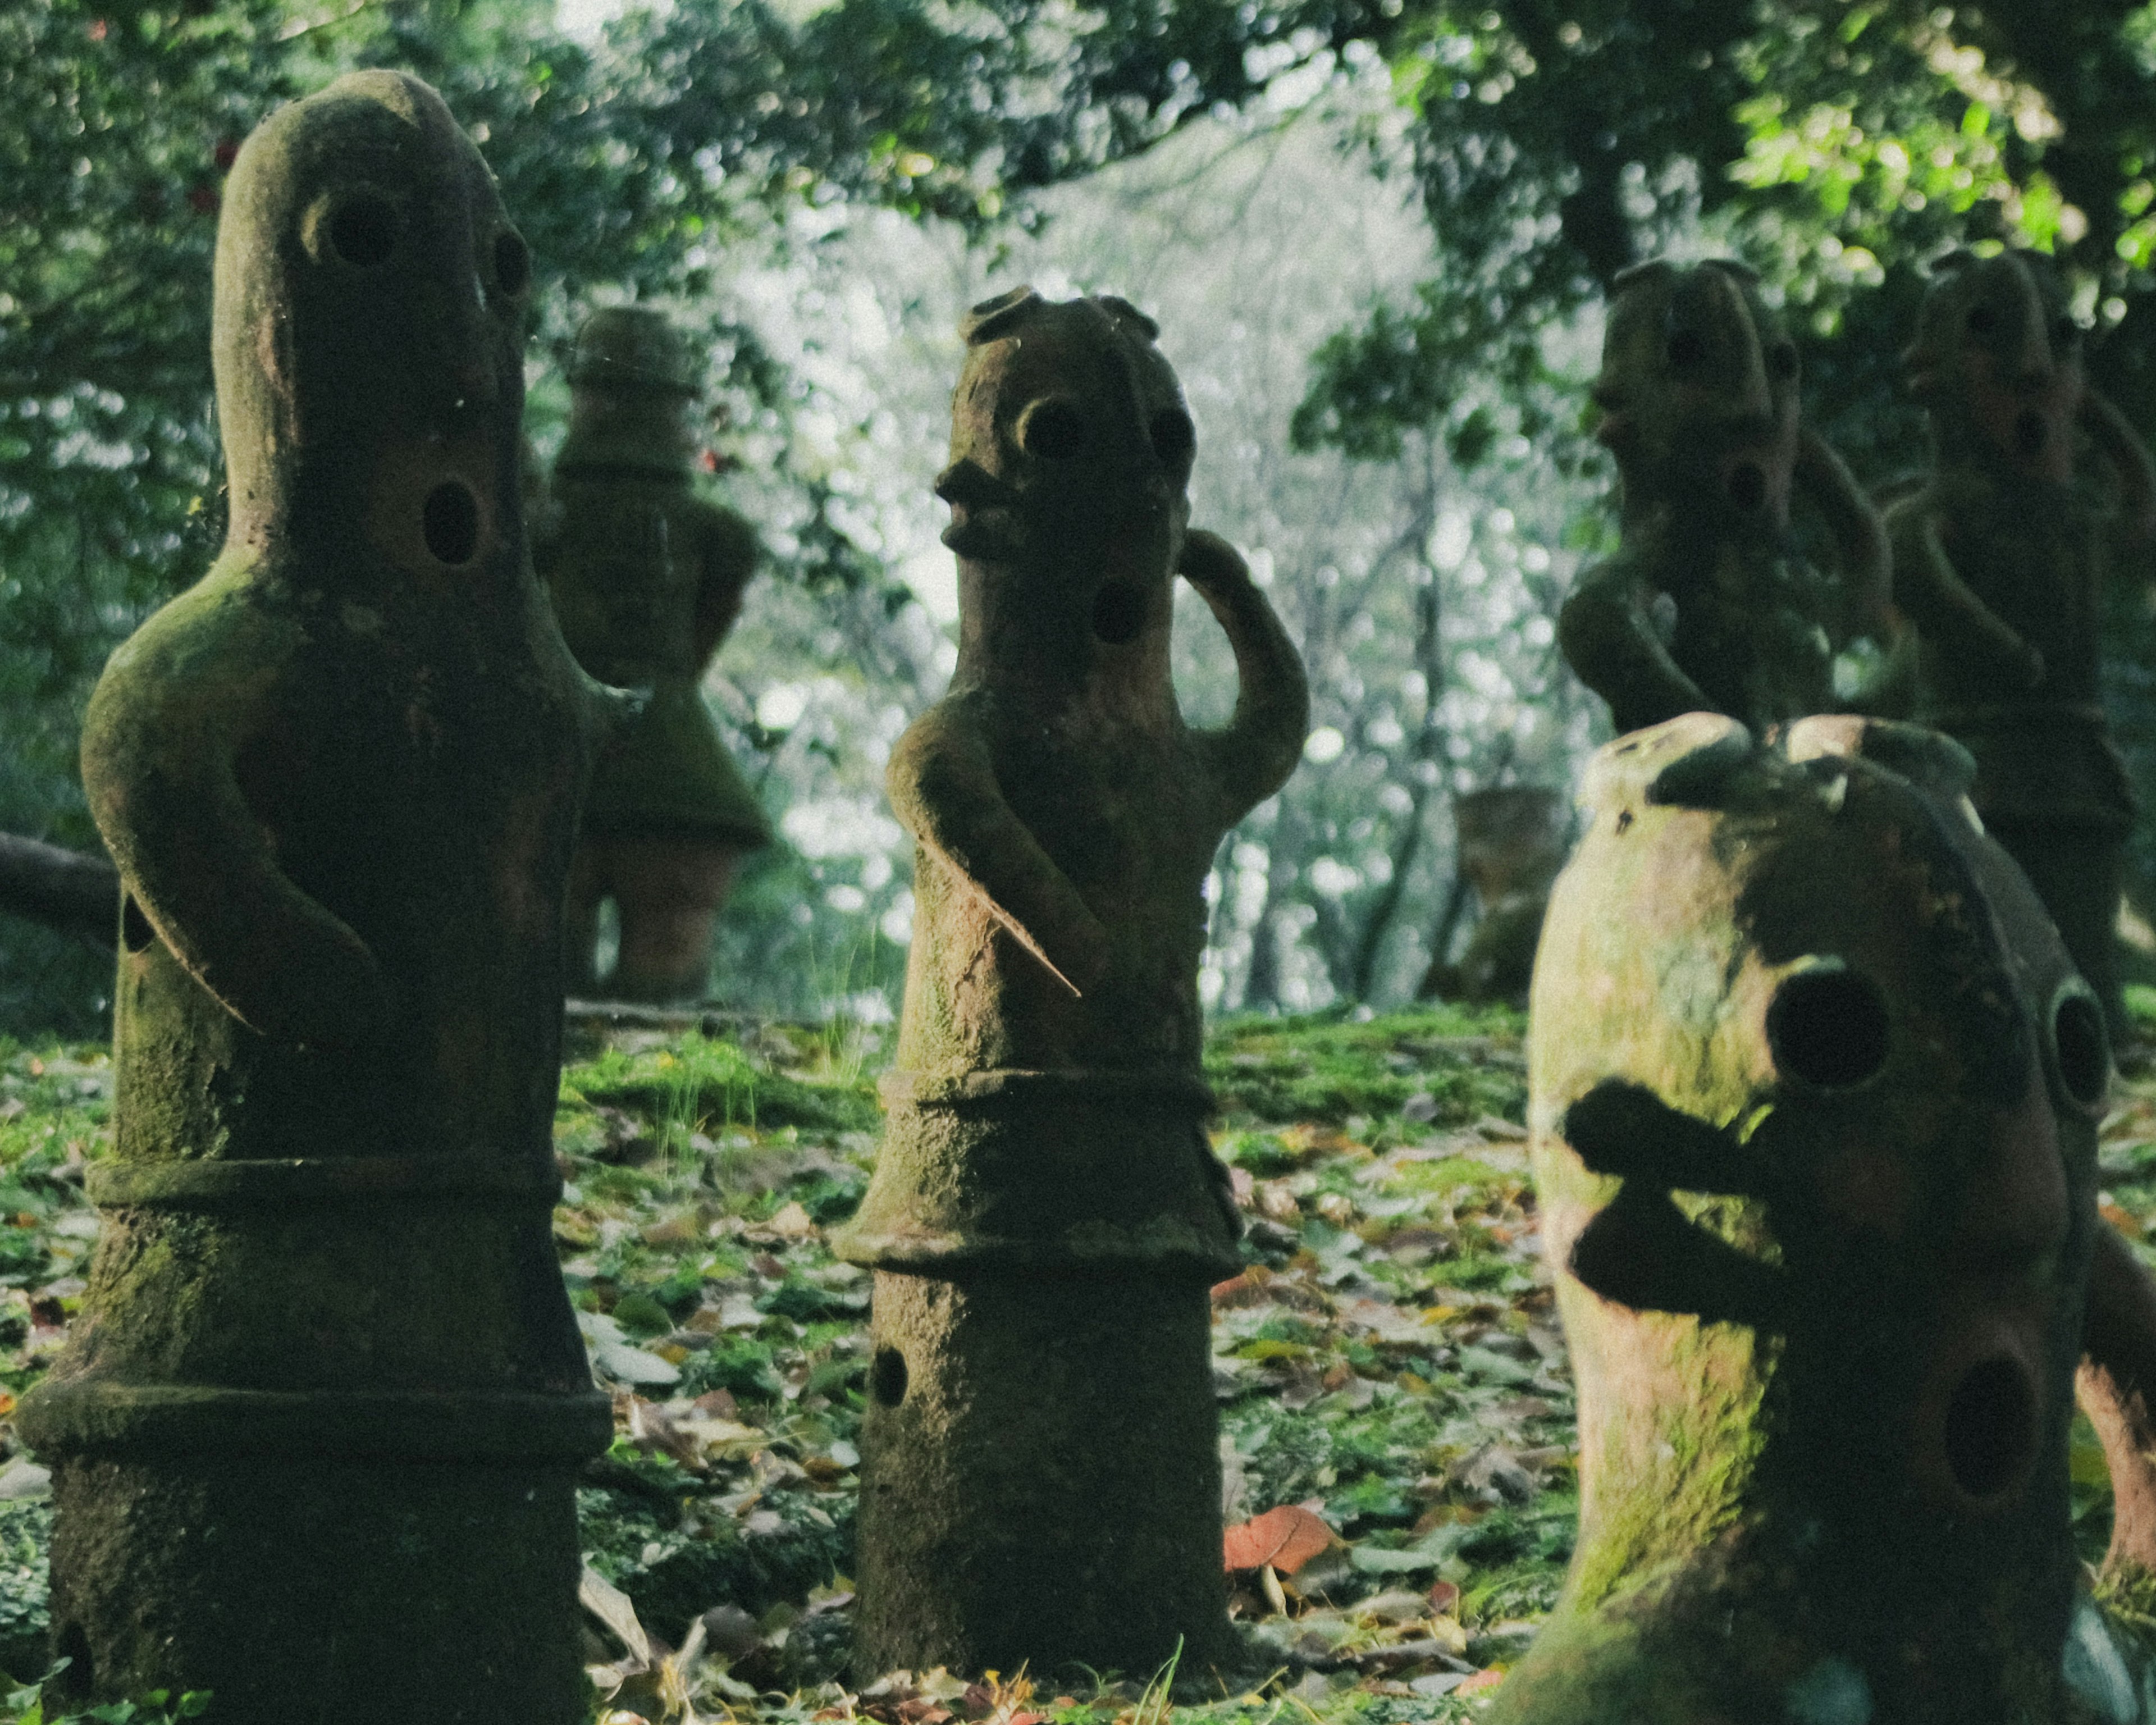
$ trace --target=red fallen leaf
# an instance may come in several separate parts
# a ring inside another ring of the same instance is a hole
[[[1045,1725],[1050,1716],[1045,1713],[1035,1712],[1023,1712],[1012,1715],[1006,1725]]]
[[[1458,1695],[1486,1692],[1500,1686],[1504,1680],[1505,1672],[1494,1669],[1486,1669],[1470,1675],[1452,1693]]]
[[[1227,1570],[1255,1569],[1269,1563],[1279,1574],[1291,1574],[1331,1545],[1335,1535],[1323,1519],[1301,1506],[1281,1506],[1224,1532],[1224,1564]]]
[[[1456,1584],[1441,1579],[1434,1584],[1430,1590],[1429,1601],[1435,1614],[1440,1615],[1456,1615],[1461,1591]]]

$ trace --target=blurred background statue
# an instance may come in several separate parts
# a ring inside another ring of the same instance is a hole
[[[572,367],[572,418],[542,509],[534,557],[572,653],[600,681],[644,691],[644,711],[602,757],[588,801],[571,877],[567,923],[573,989],[651,1002],[696,998],[706,990],[713,927],[741,856],[770,842],[771,829],[754,795],[730,758],[700,686],[703,672],[735,622],[759,554],[754,532],[738,516],[696,495],[690,408],[699,391],[687,347],[660,311],[621,306],[593,313],[579,332]],[[610,900],[619,911],[619,952],[606,975],[598,973],[601,907]]]

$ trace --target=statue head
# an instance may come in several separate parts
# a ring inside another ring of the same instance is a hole
[[[1683,265],[1657,259],[1623,271],[1613,282],[1600,372],[1591,393],[1603,416],[1596,434],[1619,461],[1629,506],[1652,499],[1718,526],[1787,526],[1798,437],[1799,367],[1797,349],[1759,292],[1754,273],[1727,259]]]
[[[961,325],[968,351],[954,398],[951,460],[935,484],[953,515],[943,538],[962,562],[962,661],[978,665],[1014,653],[1028,663],[1059,660],[1075,670],[1145,667],[1165,678],[1172,579],[1187,526],[1195,433],[1173,372],[1154,343],[1158,326],[1125,300],[1107,295],[1052,304],[1024,287],[978,305]]]
[[[2065,485],[2073,475],[2076,422],[2087,390],[2082,367],[2083,332],[2069,311],[2063,280],[2051,257],[2028,250],[2008,250],[1984,259],[1959,249],[1938,260],[1920,311],[1916,338],[1902,355],[1912,393],[1928,408],[1942,458],[1976,453],[2019,476]]]
[[[687,409],[700,393],[700,382],[690,350],[663,312],[644,306],[617,306],[593,312],[579,330],[567,377],[572,387],[572,419],[557,463],[557,470],[615,470],[686,476],[695,452]]]
[[[425,579],[494,569],[497,551],[521,545],[519,454],[531,254],[505,214],[488,168],[434,90],[408,74],[374,69],[346,75],[318,94],[282,107],[247,139],[228,177],[216,254],[213,353],[231,498],[231,543],[270,547],[283,537],[366,547],[362,560]],[[310,578],[338,578],[334,570],[311,557]]]

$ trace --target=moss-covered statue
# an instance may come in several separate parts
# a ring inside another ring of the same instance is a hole
[[[771,839],[765,817],[728,755],[699,687],[704,670],[735,622],[759,552],[752,531],[739,516],[696,495],[690,406],[696,393],[696,372],[682,341],[657,311],[617,307],[593,313],[581,330],[574,352],[571,427],[553,470],[534,557],[571,649],[584,668],[603,682],[649,691],[644,708],[601,758],[587,803],[571,877],[568,937],[574,986],[629,999],[670,1000],[701,994],[707,979],[713,925],[740,856]],[[599,907],[611,898],[619,911],[619,952],[608,976],[595,972]]]
[[[1624,272],[1614,282],[1601,370],[1591,394],[1602,415],[1597,435],[1614,456],[1622,484],[1621,538],[1615,555],[1584,572],[1559,616],[1559,644],[1578,677],[1607,701],[1620,734],[1694,711],[1721,711],[1758,728],[1833,706],[1833,655],[1853,638],[1886,630],[1889,568],[1882,526],[1837,455],[1799,420],[1798,352],[1743,265],[1716,261],[1684,267],[1657,260]],[[1817,508],[1839,552],[1840,575],[1830,580],[1801,557],[1792,534],[1792,497],[1801,491]]]
[[[1051,304],[1022,289],[975,308],[953,411],[952,459],[937,481],[961,576],[961,654],[949,693],[901,737],[888,771],[894,808],[916,839],[916,917],[886,1141],[869,1193],[839,1249],[876,1270],[858,1557],[860,1668],[1050,1669],[1070,1661],[1149,1673],[1183,1645],[1187,1670],[1221,1656],[1226,1630],[1206,1286],[1237,1267],[1234,1205],[1207,1140],[1196,971],[1206,933],[1203,885],[1222,834],[1289,776],[1305,736],[1307,692],[1297,656],[1239,557],[1221,538],[1187,530],[1194,428],[1151,321],[1114,297]],[[1229,635],[1242,680],[1234,720],[1222,731],[1190,731],[1179,716],[1169,671],[1172,583],[1178,572],[1201,593]]]
[[[1969,757],[1937,732],[1838,716],[1801,721],[1770,748],[1724,716],[1696,713],[1605,747],[1588,775],[1589,830],[1553,892],[1532,993],[1530,1127],[1543,1230],[1578,1388],[1582,1502],[1578,1543],[1559,1606],[1497,1696],[1492,1725],[1894,1721],[1896,1725],[2052,1725],[2143,1720],[2156,1675],[2086,1594],[2072,1539],[2066,1446],[2092,1266],[2120,1250],[2095,1215],[2095,1140],[2110,1070],[2102,1014],[2023,877],[1969,811]]]
[[[1463,793],[1454,800],[1457,866],[1463,882],[1471,884],[1481,915],[1459,961],[1435,954],[1419,988],[1419,996],[1481,1003],[1503,1001],[1524,1007],[1549,890],[1567,855],[1569,810],[1563,793],[1544,786],[1495,786]]]
[[[114,653],[85,720],[84,782],[125,888],[116,1008],[116,1144],[90,1178],[105,1224],[68,1348],[17,1415],[23,1436],[54,1466],[51,1615],[65,1686],[115,1701],[155,1687],[213,1690],[216,1717],[234,1725],[373,1725],[399,1711],[489,1725],[568,1725],[584,1716],[577,1651],[575,1468],[609,1440],[608,1404],[593,1392],[549,1237],[562,996],[561,911],[596,693],[566,650],[525,552],[517,464],[530,259],[478,154],[432,89],[406,75],[372,70],[277,110],[246,142],[228,178],[215,264],[214,362],[229,491],[229,536],[216,565]]]
[[[2056,267],[2041,254],[2010,251],[1984,260],[1958,252],[1942,262],[1906,357],[1912,393],[1929,408],[1935,468],[1926,486],[1890,509],[1896,603],[1919,629],[1920,715],[1967,746],[1979,763],[1973,798],[1989,830],[2024,868],[2117,1029],[2123,1024],[2114,944],[2124,848],[2134,801],[2099,702],[2099,621],[2110,538],[2144,541],[2156,526],[2156,470],[2138,436],[2084,378],[2082,332],[2069,315]],[[2082,454],[2092,447],[2110,466],[2120,506],[2114,518],[2095,501]]]

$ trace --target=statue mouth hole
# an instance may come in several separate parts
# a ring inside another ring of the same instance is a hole
[[[2110,1062],[2107,1033],[2100,1009],[2085,993],[2075,993],[2062,997],[2056,1009],[2051,1028],[2060,1081],[2072,1100],[2084,1108],[2093,1109],[2102,1103],[2107,1091]]]
[[[1765,506],[1767,493],[1766,478],[1762,470],[1755,464],[1747,462],[1738,465],[1732,471],[1727,482],[1727,493],[1737,507],[1746,513],[1756,513]]]
[[[1964,1374],[1950,1399],[1945,1418],[1943,1444],[1948,1466],[1957,1486],[1969,1497],[1980,1501],[1995,1498],[2020,1482],[2035,1457],[2036,1404],[2027,1371],[2014,1359],[2000,1354],[1979,1362]]]
[[[1110,644],[1126,644],[1136,639],[1145,624],[1145,598],[1135,583],[1116,579],[1104,585],[1096,598],[1091,611],[1091,626],[1096,637]]]
[[[909,1373],[904,1357],[896,1348],[883,1348],[875,1350],[870,1372],[870,1390],[877,1404],[887,1407],[897,1407],[904,1399],[909,1386]]]
[[[2017,450],[2023,455],[2031,457],[2043,454],[2050,440],[2049,428],[2042,416],[2033,409],[2025,409],[2015,417],[2013,435]]]
[[[1779,1073],[1819,1089],[1846,1090],[1867,1082],[1886,1067],[1891,1045],[1891,1025],[1885,1002],[1874,982],[1856,972],[1836,968],[1800,972],[1787,978],[1778,989],[1766,1013],[1766,1034]]]
[[[470,488],[460,480],[449,480],[438,484],[426,496],[422,509],[422,534],[429,552],[445,565],[460,566],[470,562],[476,550],[479,535],[478,502]]]

